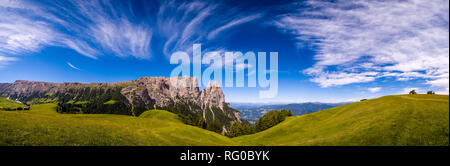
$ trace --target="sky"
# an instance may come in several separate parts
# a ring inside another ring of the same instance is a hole
[[[29,80],[53,82],[110,82],[132,80],[145,76],[158,77],[169,77],[171,72],[178,65],[170,64],[170,56],[177,51],[184,51],[192,55],[193,44],[202,44],[202,52],[217,51],[221,53],[228,51],[278,53],[278,82],[278,95],[273,98],[259,98],[259,91],[265,88],[253,87],[223,87],[227,102],[344,102],[395,94],[404,94],[413,89],[421,93],[431,90],[441,94],[449,94],[449,0],[378,0],[288,1],[284,0],[274,1],[261,0],[257,1],[241,1],[237,0],[217,1],[179,1],[167,0],[163,1],[89,0],[34,0],[0,0],[0,82],[13,82],[17,80]]]

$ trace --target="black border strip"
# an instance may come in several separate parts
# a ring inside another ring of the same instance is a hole
[[[349,146],[231,146],[227,147],[223,146],[160,146],[153,147],[141,146],[135,146],[131,147],[125,146],[82,146],[78,147],[70,146],[4,146],[0,148],[0,155],[4,159],[9,159],[9,156],[16,158],[20,155],[20,158],[26,157],[46,158],[50,159],[54,158],[70,160],[78,159],[76,161],[85,159],[92,160],[113,162],[117,160],[134,161],[147,160],[152,162],[180,164],[192,164],[209,165],[241,163],[251,164],[264,163],[294,162],[305,161],[320,163],[325,163],[344,162],[355,159],[368,161],[381,164],[387,160],[390,162],[395,160],[400,163],[409,162],[414,162],[421,160],[428,162],[444,160],[445,161],[448,157],[450,146]],[[181,153],[185,153],[188,151],[198,153],[215,153],[216,156],[223,156],[225,151],[269,151],[268,156],[270,160],[234,161],[216,157],[211,164],[204,161],[180,161]]]

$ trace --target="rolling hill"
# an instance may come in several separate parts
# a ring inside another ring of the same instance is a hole
[[[9,109],[9,110],[14,109],[16,109],[20,107],[25,107],[27,106],[23,104],[18,102],[13,101],[3,97],[0,97],[0,110],[4,110]]]
[[[28,111],[0,111],[0,145],[132,145],[148,145],[152,146],[179,145],[187,146],[208,145],[228,146],[239,145],[286,145],[290,146],[301,145],[444,145],[449,146],[449,96],[437,95],[400,95],[396,96],[389,96],[341,106],[308,114],[288,118],[283,122],[267,130],[252,135],[242,136],[231,139],[222,135],[196,127],[183,124],[179,119],[177,115],[163,110],[150,110],[143,113],[138,117],[124,115],[102,114],[61,114],[56,112],[56,104],[45,104],[35,105]]]
[[[246,145],[356,145],[449,145],[449,96],[445,95],[399,95],[397,96],[388,96],[356,103],[349,104],[317,112],[299,116],[289,117],[283,122],[267,130],[251,135],[243,136],[232,139]]]
[[[189,146],[200,145],[236,145],[236,143],[226,137],[216,133],[193,126],[186,125],[177,119],[178,116],[170,112],[159,110],[152,110],[144,112],[141,116],[135,117],[124,115],[102,114],[60,114],[56,112],[56,104],[43,104],[34,106],[28,111],[0,111],[0,145],[117,145],[126,146],[131,145],[168,146],[183,145]]]

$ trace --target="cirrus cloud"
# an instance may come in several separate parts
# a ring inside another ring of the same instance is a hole
[[[72,64],[73,63],[67,62],[67,65],[72,68],[78,70],[82,70],[80,69]]]
[[[0,68],[2,68],[9,63],[13,61],[16,61],[17,59],[13,57],[0,56]]]
[[[168,56],[175,51],[191,51],[193,43],[207,43],[211,41],[218,41],[229,30],[240,25],[251,22],[264,16],[263,12],[244,12],[237,8],[231,8],[222,2],[204,1],[197,0],[193,1],[166,0],[154,1],[141,1],[137,2],[102,0],[68,0],[54,1],[2,0],[0,4],[0,15],[9,17],[0,17],[0,53],[4,55],[15,56],[38,52],[47,46],[53,46],[69,48],[80,54],[93,59],[103,55],[110,55],[122,57],[134,57],[140,59],[150,59],[153,54],[164,54]]]
[[[41,3],[38,1],[15,1],[7,0],[0,3],[0,15],[9,17],[0,17],[0,53],[14,55],[40,51],[43,47],[50,46],[57,46],[72,49],[83,55],[94,59],[103,54],[113,54],[119,56],[132,56],[138,58],[150,58],[149,46],[152,34],[151,28],[146,25],[137,23],[132,23],[128,16],[131,12],[116,8],[108,1],[60,1],[49,4]],[[124,15],[115,15],[110,13],[120,12]]]
[[[382,88],[380,87],[375,87],[371,88],[368,88],[368,92],[369,91],[373,93],[379,92]]]
[[[351,1],[340,0],[336,2],[322,1],[307,1],[306,5],[310,8],[280,16],[275,22],[275,25],[295,35],[299,46],[305,46],[305,42],[318,48],[317,53],[314,58],[316,62],[313,66],[303,71],[306,74],[312,76],[311,81],[318,83],[322,87],[326,87],[356,83],[373,81],[377,78],[393,76],[398,80],[425,79],[426,83],[439,88],[441,92],[448,93],[449,81],[449,1],[445,0],[437,0],[429,1],[423,0],[365,1],[361,0]]]

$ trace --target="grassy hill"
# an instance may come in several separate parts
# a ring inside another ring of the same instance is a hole
[[[388,96],[356,103],[341,106],[326,110],[300,116],[290,117],[278,125],[262,132],[251,135],[234,138],[233,140],[248,145],[445,145],[449,146],[449,96],[439,95],[400,95],[398,96]]]
[[[400,95],[398,96],[388,96],[356,103],[341,106],[305,115],[290,117],[283,122],[269,129],[256,134],[238,137],[231,139],[216,133],[199,128],[183,124],[175,114],[161,110],[152,110],[144,112],[138,117],[123,115],[101,114],[60,114],[56,112],[56,104],[44,104],[32,106],[30,111],[0,111],[0,145],[150,145],[154,146],[175,145],[191,146],[202,145],[221,145],[225,146],[236,145],[445,145],[449,146],[449,96],[435,95]]]
[[[216,133],[191,126],[183,124],[178,120],[176,115],[166,111],[156,110],[151,110],[146,112],[140,117],[135,117],[124,115],[100,114],[60,114],[56,112],[56,104],[42,104],[33,106],[30,111],[0,111],[0,145],[126,145],[149,145],[153,146],[176,145],[237,145],[232,141],[226,137]]]
[[[19,107],[25,107],[27,106],[21,103],[16,102],[3,97],[0,97],[0,110],[7,109],[15,109]]]

